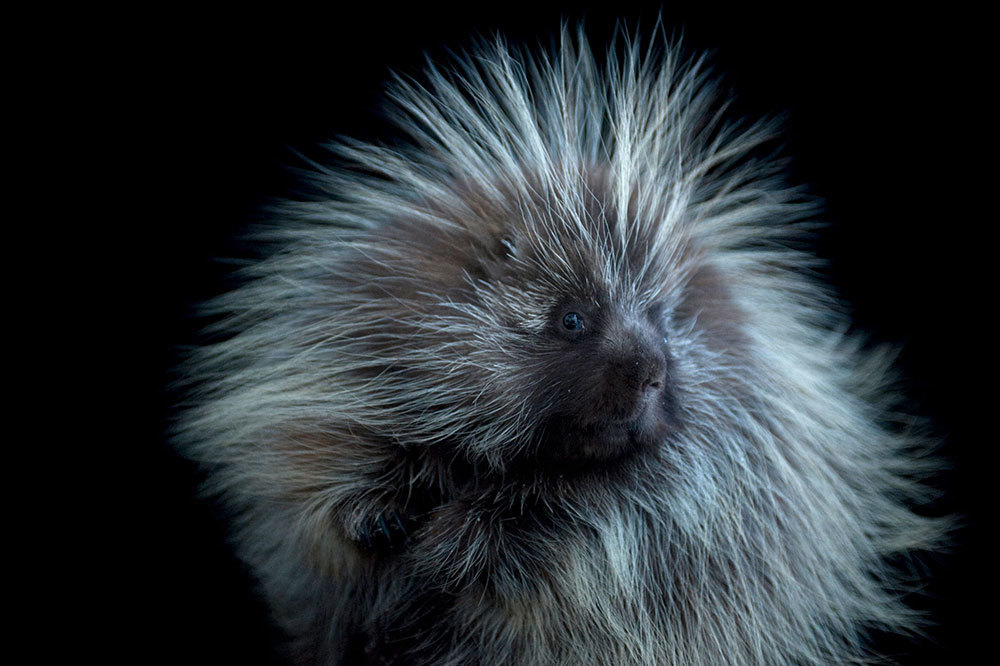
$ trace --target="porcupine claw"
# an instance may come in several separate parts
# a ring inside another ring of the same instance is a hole
[[[388,509],[380,514],[376,519],[359,530],[358,541],[365,550],[394,550],[403,546],[408,536],[405,519],[400,512],[395,509]]]

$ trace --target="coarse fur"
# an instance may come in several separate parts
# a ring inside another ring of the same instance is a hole
[[[209,470],[207,491],[220,497],[233,516],[234,541],[289,637],[288,654],[294,663],[503,664],[830,664],[867,662],[870,631],[911,631],[919,619],[900,600],[909,585],[887,559],[935,544],[942,526],[908,509],[926,493],[919,480],[934,467],[918,438],[899,427],[889,383],[890,352],[862,348],[822,286],[809,276],[815,259],[794,247],[811,226],[816,204],[783,181],[781,164],[765,156],[775,125],[729,121],[700,60],[683,60],[677,48],[624,40],[599,65],[582,35],[564,31],[557,52],[534,56],[495,40],[446,70],[430,66],[423,82],[398,78],[392,89],[394,118],[409,140],[389,147],[343,140],[333,147],[342,165],[317,170],[323,197],[285,206],[263,236],[278,249],[245,271],[243,285],[209,304],[217,340],[194,350],[184,368],[188,396],[175,432],[179,447]]]

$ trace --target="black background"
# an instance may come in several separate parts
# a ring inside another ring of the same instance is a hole
[[[595,46],[612,36],[617,19],[650,31],[660,7],[624,2],[582,9],[544,3],[482,7],[400,9],[380,4],[315,12],[159,12],[86,18],[103,29],[79,32],[66,55],[67,88],[56,95],[83,117],[85,147],[68,158],[88,182],[87,205],[96,222],[66,226],[84,277],[78,313],[100,361],[84,375],[79,433],[101,433],[97,467],[82,491],[101,499],[97,531],[85,520],[86,550],[95,561],[84,577],[82,652],[129,663],[267,663],[270,632],[263,604],[253,596],[249,577],[228,553],[223,527],[211,506],[195,499],[196,471],[170,451],[164,436],[170,399],[164,388],[177,346],[193,339],[190,305],[222,290],[227,267],[214,260],[242,252],[232,239],[268,201],[294,189],[288,167],[304,166],[295,151],[318,157],[317,144],[338,134],[372,138],[382,133],[381,96],[388,69],[418,72],[426,52],[439,59],[474,36],[501,31],[513,41],[548,44],[561,19],[585,19]],[[985,453],[997,438],[985,430],[986,396],[996,394],[988,372],[991,304],[983,258],[996,219],[977,205],[989,172],[976,160],[993,130],[981,93],[987,89],[975,15],[824,10],[787,13],[682,6],[663,8],[664,23],[693,52],[712,50],[715,68],[738,97],[737,110],[752,116],[784,113],[788,154],[794,156],[793,177],[827,200],[827,229],[817,248],[830,261],[828,275],[852,310],[858,328],[877,340],[904,345],[900,360],[913,410],[929,418],[953,470],[938,482],[946,494],[935,510],[959,514],[967,527],[956,535],[951,554],[928,559],[930,600],[921,602],[937,625],[924,642],[883,644],[905,663],[956,663],[977,652],[987,626],[975,601],[988,585],[980,536],[992,502]]]

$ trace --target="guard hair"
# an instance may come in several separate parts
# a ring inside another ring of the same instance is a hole
[[[206,487],[232,515],[233,543],[254,574],[288,640],[287,655],[294,664],[682,664],[823,665],[872,662],[871,633],[915,631],[921,620],[902,600],[917,585],[898,564],[915,551],[936,547],[943,525],[912,510],[928,497],[924,480],[938,465],[901,415],[891,372],[892,350],[863,344],[816,273],[817,260],[806,249],[819,207],[801,188],[789,184],[774,149],[778,124],[731,119],[702,58],[688,58],[662,34],[648,43],[624,35],[604,57],[593,55],[582,32],[564,29],[557,49],[535,54],[494,39],[419,78],[394,78],[390,113],[404,139],[387,146],[342,139],[330,148],[336,156],[312,175],[320,196],[284,205],[258,237],[268,256],[241,271],[239,287],[207,304],[209,339],[185,360],[175,439],[182,452],[205,467]]]

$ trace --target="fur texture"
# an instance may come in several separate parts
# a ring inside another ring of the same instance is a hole
[[[342,165],[316,174],[323,198],[285,207],[265,236],[279,249],[246,271],[243,286],[209,304],[219,339],[194,351],[184,370],[189,396],[176,428],[179,447],[210,470],[208,487],[233,513],[234,543],[260,580],[297,663],[504,664],[833,664],[865,661],[870,630],[907,631],[917,619],[899,599],[906,585],[886,558],[934,543],[940,527],[906,508],[924,492],[918,478],[930,469],[917,439],[893,425],[893,398],[886,388],[889,353],[860,349],[827,293],[807,275],[814,259],[795,248],[816,207],[781,178],[780,164],[761,158],[774,126],[727,121],[699,61],[681,61],[676,49],[620,44],[600,66],[582,38],[564,33],[557,55],[528,55],[496,41],[446,71],[430,67],[423,83],[398,79],[392,89],[395,119],[410,141],[394,148],[344,141],[333,147]]]

